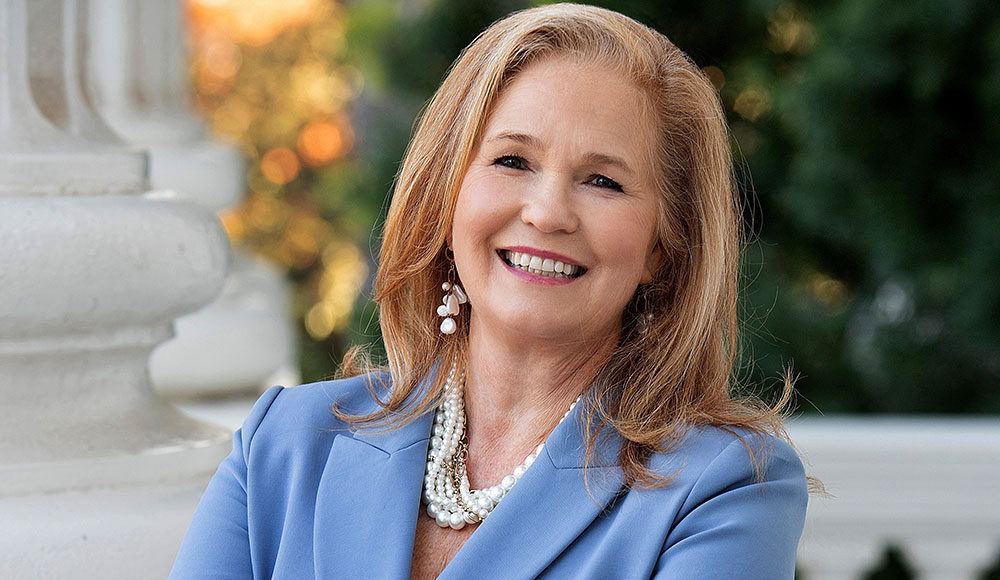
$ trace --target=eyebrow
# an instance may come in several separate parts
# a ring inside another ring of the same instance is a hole
[[[623,159],[617,156],[594,152],[590,152],[584,155],[584,159],[586,163],[612,166],[617,167],[631,176],[637,176],[636,171]],[[487,142],[504,141],[502,140],[513,141],[534,148],[542,148],[542,143],[538,138],[530,134],[511,131],[503,131],[487,139]]]
[[[503,131],[487,140],[489,142],[504,140],[508,140],[523,144],[530,147],[539,148],[541,147],[541,141],[536,137],[529,134],[510,131]]]

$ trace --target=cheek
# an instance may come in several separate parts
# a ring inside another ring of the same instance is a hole
[[[457,201],[455,217],[453,223],[453,232],[466,235],[487,234],[501,226],[510,216],[512,206],[510,202],[511,192],[506,189],[504,181],[481,176],[473,176],[469,175],[464,182]]]
[[[605,246],[613,256],[608,256],[620,263],[623,274],[630,277],[634,276],[637,283],[645,283],[650,281],[649,277],[651,270],[655,270],[657,262],[653,251],[655,247],[655,222],[646,214],[635,212],[619,220],[615,220],[613,224],[609,223],[604,233]]]
[[[465,265],[467,272],[473,262],[473,258],[483,248],[488,246],[488,238],[499,229],[498,207],[495,201],[496,195],[488,180],[468,175],[462,185],[457,202],[451,230],[452,249],[460,266]]]

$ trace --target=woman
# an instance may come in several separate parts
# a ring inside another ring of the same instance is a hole
[[[266,392],[235,437],[234,449],[208,487],[177,559],[172,577],[295,578],[791,578],[807,497],[801,462],[781,436],[779,409],[731,396],[735,327],[738,224],[726,127],[716,93],[695,65],[662,35],[608,10],[562,3],[523,11],[492,25],[463,52],[426,110],[404,160],[385,227],[376,295],[389,362],[388,372],[356,374],[358,365],[346,360],[347,379]]]

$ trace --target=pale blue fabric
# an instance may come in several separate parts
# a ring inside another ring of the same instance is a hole
[[[590,578],[726,579],[777,580],[793,577],[796,550],[808,501],[802,464],[788,444],[773,438],[747,437],[747,442],[761,451],[765,477],[759,482],[744,442],[720,428],[695,428],[675,451],[654,455],[650,465],[660,473],[678,473],[669,486],[654,490],[624,490],[619,469],[614,463],[618,436],[608,435],[599,444],[598,464],[588,467],[589,494],[583,479],[583,448],[578,409],[552,433],[538,459],[465,544],[441,575],[440,579],[523,578],[583,579]],[[223,461],[202,498],[176,560],[170,579],[261,578],[290,579],[327,578],[408,578],[417,517],[424,517],[420,496],[432,419],[430,414],[392,432],[350,431],[330,413],[333,401],[354,412],[375,410],[363,377],[288,388],[273,387],[260,398],[234,439],[233,452]]]

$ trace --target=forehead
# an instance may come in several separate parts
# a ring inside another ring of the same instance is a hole
[[[542,58],[527,65],[508,81],[498,96],[488,117],[482,137],[486,139],[501,132],[516,132],[534,135],[543,140],[565,142],[600,149],[594,152],[626,156],[632,160],[637,168],[644,168],[652,173],[657,127],[648,96],[619,69],[607,63],[574,56],[560,55]]]

